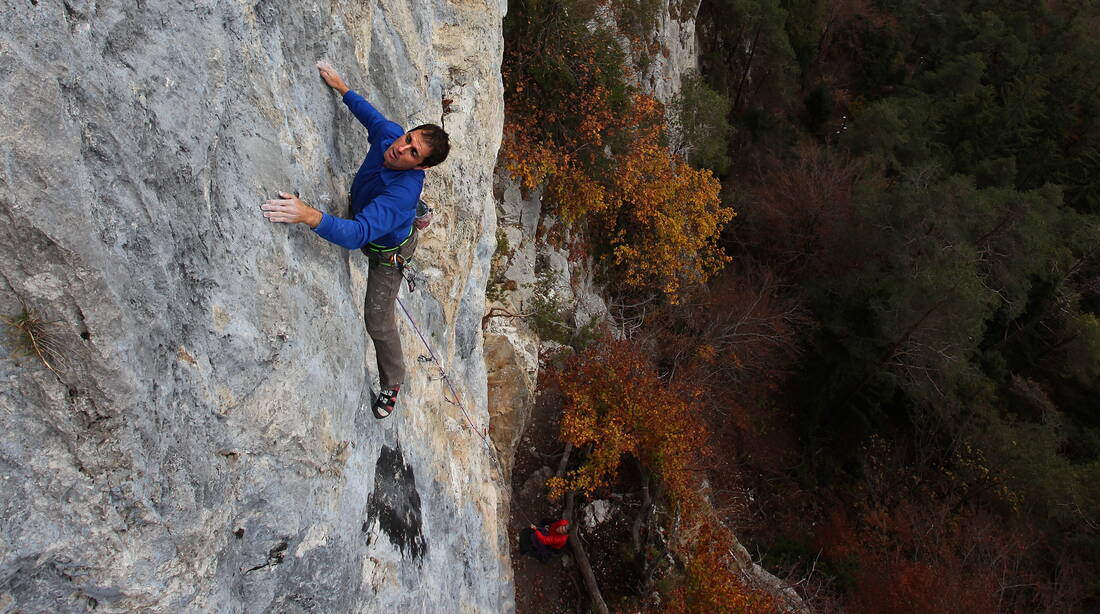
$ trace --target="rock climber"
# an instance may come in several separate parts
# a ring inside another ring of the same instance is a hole
[[[569,522],[565,519],[561,519],[551,524],[544,520],[541,527],[532,524],[520,534],[520,549],[522,553],[531,555],[543,563],[547,563],[550,559],[562,555],[562,550],[568,541]]]
[[[368,282],[364,304],[366,329],[375,346],[381,390],[372,407],[373,414],[380,420],[394,411],[405,373],[403,355],[394,312],[394,304],[403,278],[401,269],[414,253],[417,241],[417,206],[422,190],[426,169],[443,162],[449,153],[449,135],[438,125],[424,124],[407,131],[385,117],[356,92],[350,89],[332,66],[325,62],[318,62],[317,67],[324,82],[339,94],[351,112],[367,129],[370,148],[351,185],[349,197],[351,219],[343,219],[310,207],[293,194],[282,192],[262,205],[263,216],[272,222],[306,224],[324,239],[347,249],[360,249],[369,259]]]

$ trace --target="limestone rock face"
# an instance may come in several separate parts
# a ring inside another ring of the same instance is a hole
[[[499,519],[501,471],[483,438],[488,419],[480,322],[495,228],[492,176],[502,124],[500,2],[379,0],[225,2],[210,0],[19,0],[0,7],[0,90],[0,213],[0,316],[35,311],[65,358],[56,375],[27,351],[17,330],[0,342],[0,612],[507,612],[513,608],[507,539]],[[258,206],[278,190],[299,191],[303,200],[332,214],[345,215],[347,186],[368,148],[365,130],[318,77],[314,63],[324,58],[384,114],[405,127],[444,118],[453,143],[450,160],[429,172],[424,195],[436,208],[435,222],[420,240],[418,290],[400,296],[431,350],[398,310],[408,374],[396,415],[378,423],[365,409],[375,358],[361,323],[366,261],[298,226],[270,224]]]
[[[663,103],[668,104],[680,90],[682,79],[685,73],[698,69],[698,54],[695,36],[695,21],[700,5],[700,0],[668,0],[662,4],[653,38],[659,49],[647,66],[640,80],[644,88],[652,95]]]
[[[515,449],[530,421],[537,390],[541,355],[566,349],[556,339],[540,336],[540,332],[561,333],[589,327],[592,334],[608,319],[608,311],[596,281],[592,258],[571,260],[568,251],[569,229],[553,215],[542,210],[541,192],[536,191],[526,195],[504,169],[497,169],[498,250],[493,259],[488,292],[492,298],[485,322],[485,354],[488,373],[488,402],[491,421],[491,434],[509,478]],[[544,237],[556,234],[564,238],[557,244],[548,243]]]

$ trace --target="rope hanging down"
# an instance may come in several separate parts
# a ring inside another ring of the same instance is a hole
[[[478,428],[473,422],[454,386],[448,374],[444,369],[440,361],[433,351],[417,324],[404,304],[398,296],[397,301],[413,329],[417,334],[428,353],[428,360],[434,362],[439,371],[440,378],[446,382],[453,399],[448,399],[444,395],[444,399],[460,408],[462,413],[470,427],[482,440],[502,479],[503,479],[503,471],[493,446],[486,435],[488,428]]]

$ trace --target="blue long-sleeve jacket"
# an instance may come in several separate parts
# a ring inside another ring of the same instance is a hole
[[[322,238],[348,249],[358,249],[371,242],[382,246],[397,246],[409,236],[416,213],[416,206],[423,187],[424,171],[415,169],[403,171],[392,170],[383,166],[383,155],[387,148],[405,132],[399,125],[387,119],[355,91],[349,90],[343,97],[344,102],[355,116],[368,129],[368,140],[371,146],[353,181],[350,192],[351,220],[323,214],[321,223],[313,230]]]

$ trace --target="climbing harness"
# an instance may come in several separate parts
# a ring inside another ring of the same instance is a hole
[[[393,266],[403,266],[406,259],[402,258],[399,253],[400,249],[405,245],[413,238],[415,230],[415,226],[410,226],[409,232],[405,239],[395,246],[384,246],[373,243],[374,242],[367,243],[366,248],[368,255],[376,259],[384,265]]]
[[[416,231],[423,231],[431,224],[434,209],[421,199],[417,201],[416,214],[408,235],[400,244],[391,247],[383,246],[373,243],[368,243],[366,247],[369,257],[383,265],[397,268],[409,286],[409,293],[416,290],[417,278],[414,271],[405,267],[411,262],[413,258],[406,258],[400,255],[400,249],[411,239]]]
[[[400,254],[400,249],[412,238],[416,227],[412,227],[406,239],[396,246],[390,247],[385,247],[369,242],[365,248],[369,259],[383,266],[396,268],[404,280],[408,283],[410,292],[415,291],[416,285],[416,275],[408,266],[413,261],[412,257],[405,257]]]
[[[475,425],[456,390],[448,374],[439,361],[417,324],[404,304],[398,296],[397,301],[413,329],[417,334],[428,353],[418,357],[418,362],[425,363],[431,362],[435,364],[439,372],[439,379],[444,380],[447,384],[453,400],[444,395],[444,400],[453,405],[458,406],[470,427],[482,440],[503,481],[503,470],[494,448],[487,436],[488,428],[480,428]]]

